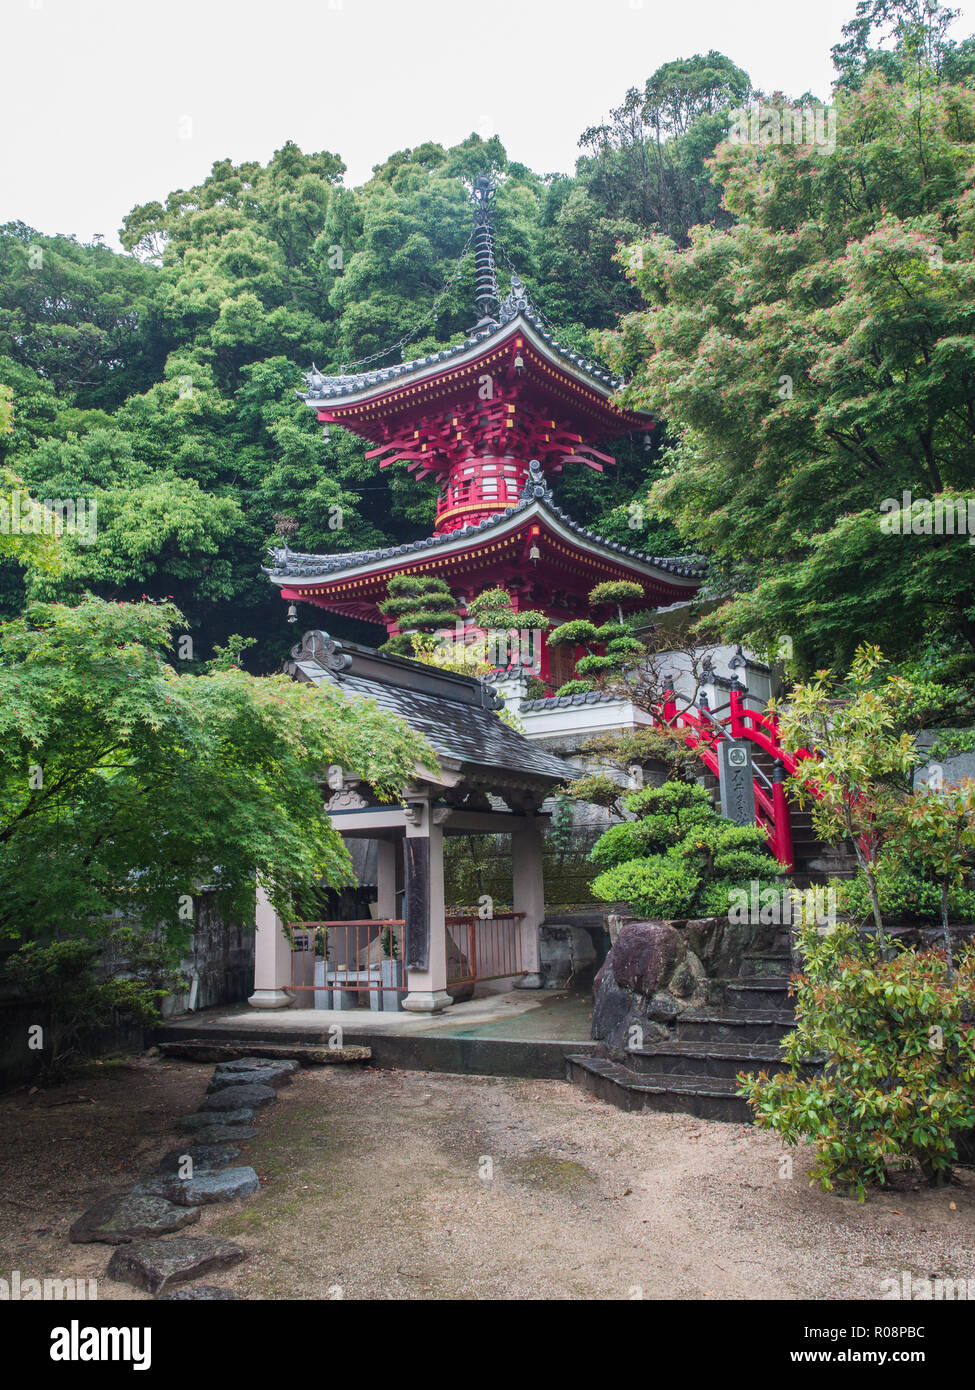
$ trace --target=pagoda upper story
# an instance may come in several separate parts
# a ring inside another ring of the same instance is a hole
[[[559,344],[533,309],[523,282],[513,275],[509,294],[500,299],[495,269],[491,209],[493,186],[486,176],[479,177],[472,193],[479,321],[463,342],[423,358],[360,374],[325,376],[315,369],[306,375],[308,390],[302,397],[323,425],[340,425],[373,444],[365,457],[378,459],[380,469],[402,461],[418,480],[433,476],[440,484],[434,533],[441,536],[480,522],[517,503],[527,483],[529,461],[537,459],[547,480],[574,462],[600,471],[615,460],[595,446],[606,440],[654,427],[650,415],[620,409],[613,397],[623,384],[599,367]]]

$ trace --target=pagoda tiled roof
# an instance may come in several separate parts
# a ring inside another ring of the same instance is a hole
[[[574,375],[584,374],[608,393],[620,390],[626,383],[582,355],[562,344],[548,328],[532,306],[526,288],[517,276],[513,276],[511,292],[500,302],[498,319],[474,330],[464,341],[425,357],[364,372],[333,375],[324,375],[315,368],[304,376],[309,389],[301,398],[315,408],[374,387],[394,383],[411,375],[426,373],[507,335],[517,320],[530,327],[550,351]]]
[[[331,554],[295,552],[286,547],[270,549],[275,563],[263,569],[273,578],[298,579],[335,573],[361,565],[382,561],[394,561],[444,547],[451,547],[460,539],[489,537],[492,531],[510,518],[535,507],[539,513],[548,513],[579,538],[618,556],[625,563],[628,558],[686,579],[700,579],[704,572],[704,562],[699,556],[665,557],[654,556],[611,540],[579,525],[553,502],[549,488],[541,487],[542,496],[531,495],[528,487],[517,504],[476,523],[452,532],[390,547]]]

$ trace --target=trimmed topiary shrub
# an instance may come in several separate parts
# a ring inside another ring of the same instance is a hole
[[[597,842],[589,858],[605,870],[593,881],[593,895],[605,901],[625,901],[633,911],[652,918],[726,915],[732,889],[758,881],[760,889],[770,885],[780,874],[780,866],[768,851],[766,837],[758,827],[741,827],[717,814],[706,789],[694,783],[669,782],[659,787],[642,789],[623,798],[623,807],[640,818],[610,827]]]

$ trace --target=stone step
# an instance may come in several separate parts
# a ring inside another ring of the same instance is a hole
[[[753,1114],[746,1102],[735,1094],[738,1084],[734,1078],[699,1075],[674,1075],[651,1078],[621,1064],[604,1058],[571,1055],[567,1059],[569,1079],[589,1093],[626,1111],[652,1110],[689,1114],[702,1118],[749,1123]]]
[[[636,1072],[646,1076],[692,1075],[714,1077],[736,1077],[739,1072],[754,1073],[764,1070],[774,1073],[785,1068],[779,1043],[717,1043],[709,1041],[685,1042],[660,1042],[637,1049],[628,1049],[629,1066]],[[815,1066],[811,1062],[801,1067],[804,1072],[814,1072]]]
[[[723,982],[725,1004],[727,1008],[736,1012],[750,1012],[757,1009],[790,1010],[789,992],[790,984],[789,975],[760,977],[740,977]]]
[[[371,1058],[371,1049],[366,1046],[349,1046],[337,1047],[302,1044],[255,1044],[252,1040],[230,1041],[215,1041],[192,1039],[183,1041],[167,1039],[158,1041],[157,1045],[163,1055],[183,1060],[202,1062],[224,1062],[250,1059],[291,1060],[298,1062],[302,1067],[368,1062]]]
[[[787,951],[774,952],[746,955],[741,959],[740,974],[742,978],[766,979],[770,977],[788,976],[792,968],[792,960],[791,953]]]
[[[693,1041],[751,1043],[776,1043],[795,1027],[795,1017],[791,1011],[767,1009],[746,1011],[727,1011],[711,1010],[689,1011],[679,1016],[676,1026],[678,1041]]]

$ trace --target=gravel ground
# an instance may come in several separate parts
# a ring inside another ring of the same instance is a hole
[[[778,1140],[745,1127],[652,1112],[624,1115],[564,1083],[328,1067],[303,1071],[259,1120],[260,1132],[237,1161],[253,1164],[263,1180],[261,1195],[205,1212],[193,1230],[236,1238],[252,1257],[217,1280],[244,1298],[516,1299],[786,1299],[879,1298],[882,1280],[910,1271],[913,1275],[974,1279],[975,1173],[962,1169],[957,1185],[936,1191],[888,1190],[862,1204],[809,1186],[807,1154],[795,1156],[790,1177]],[[110,1247],[68,1245],[66,1228],[96,1197],[126,1189],[176,1141],[172,1118],[196,1108],[213,1068],[142,1059],[52,1091],[0,1099],[0,1272],[99,1278],[99,1297],[145,1298],[143,1294],[103,1279]]]

